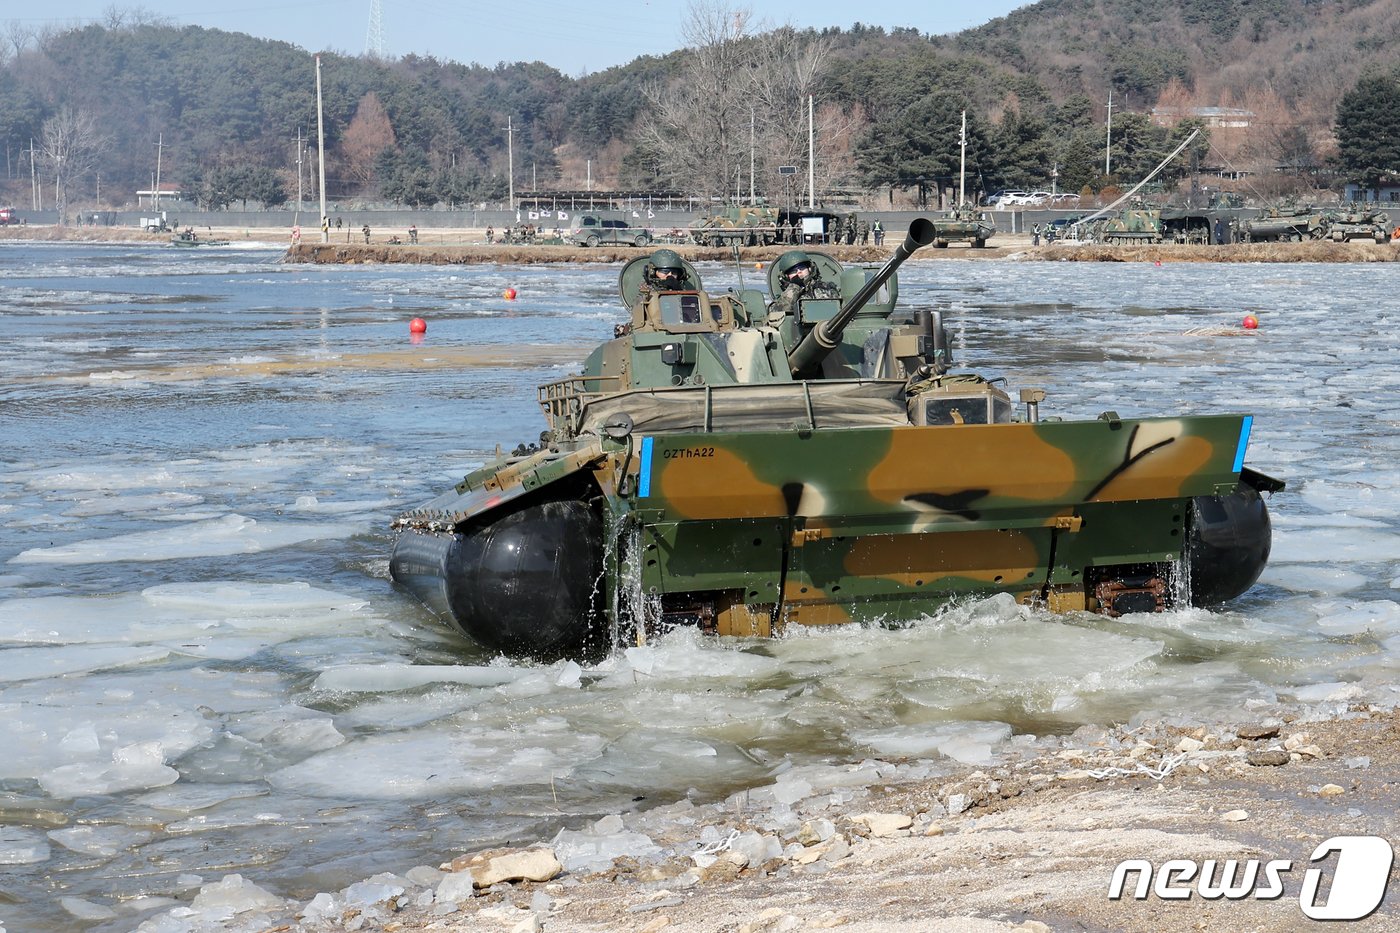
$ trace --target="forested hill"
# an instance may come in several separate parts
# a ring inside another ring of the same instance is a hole
[[[1123,135],[1122,172],[1135,171],[1174,140],[1145,118],[1154,106],[1245,108],[1265,128],[1242,154],[1266,161],[1329,155],[1338,105],[1365,73],[1400,75],[1400,0],[1043,0],[976,29],[943,38],[856,24],[839,30],[751,32],[731,42],[745,62],[769,64],[766,85],[684,96],[700,57],[688,49],[575,78],[539,62],[484,67],[410,55],[393,61],[323,54],[328,183],[333,196],[425,204],[499,200],[507,190],[508,121],[516,189],[671,188],[701,195],[747,187],[750,111],[758,114],[758,190],[773,186],[777,166],[805,156],[805,96],[819,101],[824,189],[940,185],[949,172],[953,114],[968,111],[970,152],[979,187],[1045,183],[1045,165],[1057,165],[1062,187],[1107,183],[1089,131],[1103,123],[1110,88]],[[0,56],[0,134],[6,147],[2,198],[27,204],[32,192],[28,149],[36,148],[35,176],[60,176],[71,200],[94,197],[99,178],[105,203],[119,204],[150,185],[159,156],[163,177],[213,207],[245,199],[274,205],[297,191],[298,133],[310,148],[316,129],[314,66],[311,54],[290,44],[197,27],[172,27],[141,13],[111,13],[106,25],[37,34],[11,23]],[[673,118],[685,148],[667,148],[668,134],[654,132],[658,107],[668,102],[691,110]],[[713,177],[684,170],[687,152],[699,147],[717,168]],[[312,185],[313,152],[302,148],[302,180]]]

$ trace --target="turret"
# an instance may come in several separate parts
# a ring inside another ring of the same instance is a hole
[[[928,219],[920,217],[912,221],[907,235],[888,262],[851,297],[832,318],[818,323],[788,355],[788,363],[794,378],[806,378],[815,373],[823,360],[839,345],[843,331],[861,309],[916,250],[934,241],[935,227]]]

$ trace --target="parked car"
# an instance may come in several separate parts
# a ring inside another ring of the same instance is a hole
[[[572,244],[591,247],[606,243],[611,244],[624,244],[644,247],[650,244],[653,238],[651,232],[644,227],[634,226],[622,215],[609,216],[597,213],[579,213],[573,219],[565,239]]]
[[[14,207],[0,207],[0,225],[6,225],[18,222]]]
[[[1018,199],[1025,197],[1027,193],[1023,191],[1015,190],[1002,190],[988,196],[984,200],[984,205],[992,207],[1003,208],[1018,202]]]

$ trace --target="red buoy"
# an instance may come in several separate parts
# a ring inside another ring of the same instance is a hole
[[[426,321],[421,318],[415,318],[411,320],[409,327],[411,333],[418,334],[426,333],[427,326]]]
[[[515,300],[517,296],[517,291],[513,288],[506,288],[503,293],[503,297],[507,300]]]
[[[1257,329],[1259,325],[1258,319],[1254,314],[1250,313],[1245,316],[1241,325],[1246,329]]]

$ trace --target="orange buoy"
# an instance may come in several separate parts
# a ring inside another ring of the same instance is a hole
[[[517,292],[516,289],[507,287],[502,294],[503,298],[507,300],[515,300],[517,296]]]
[[[426,321],[421,318],[415,318],[411,320],[409,327],[411,333],[416,334],[421,334],[426,332],[427,326]]]

